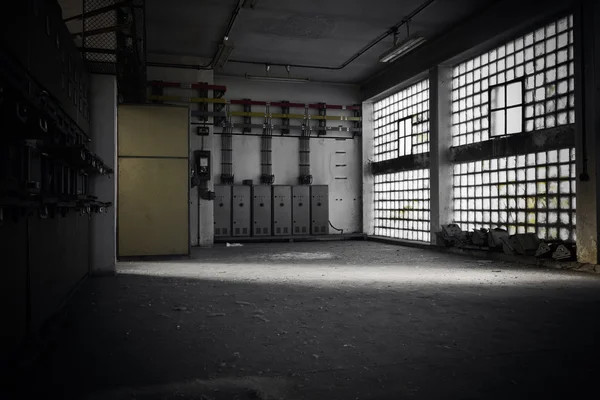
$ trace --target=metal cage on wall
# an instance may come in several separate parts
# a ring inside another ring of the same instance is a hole
[[[117,75],[118,89],[121,102],[139,102],[144,100],[145,96],[146,74],[146,39],[145,0],[83,0],[83,29],[81,35],[81,51],[90,73],[107,74]]]

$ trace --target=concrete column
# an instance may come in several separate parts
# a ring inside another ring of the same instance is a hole
[[[116,253],[116,184],[117,176],[116,172],[117,130],[117,86],[115,76],[105,75],[92,75],[90,89],[90,135],[92,140],[91,149],[96,154],[111,168],[115,171],[111,178],[104,176],[91,177],[90,182],[90,190],[100,201],[113,203],[113,207],[108,208],[108,213],[102,214],[94,214],[91,219],[90,230],[90,238],[91,244],[90,253],[91,275],[109,275],[115,273]]]
[[[431,244],[439,244],[435,232],[441,231],[441,225],[447,224],[452,221],[452,181],[453,175],[452,164],[449,158],[449,150],[452,142],[451,127],[451,97],[452,71],[450,67],[444,66],[432,68],[429,73],[430,89],[430,175],[431,211],[430,215],[431,221]]]
[[[374,106],[372,102],[364,102],[362,108],[363,123],[362,130],[362,155],[363,165],[362,169],[363,183],[363,206],[363,233],[370,235],[374,235],[374,178],[371,169],[371,164],[374,159],[374,151],[373,140],[374,136],[373,121],[373,108]]]
[[[576,118],[577,198],[576,225],[578,262],[598,264],[599,222],[598,204],[600,186],[598,182],[600,164],[597,159],[599,141],[595,140],[600,131],[600,4],[596,1],[582,1],[575,12],[575,57],[576,69],[575,73],[576,83]]]

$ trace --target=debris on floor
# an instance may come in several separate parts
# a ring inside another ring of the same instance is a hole
[[[442,225],[442,230],[436,233],[437,236],[445,246],[471,250],[484,250],[502,252],[508,255],[525,256],[534,256],[540,258],[552,258],[558,261],[574,261],[576,258],[576,245],[560,241],[552,242],[544,242],[534,233],[526,233],[510,235],[509,232],[501,228],[496,228],[488,230],[483,228],[468,232],[463,231],[458,224],[449,224],[447,225]]]
[[[243,244],[239,243],[226,243],[226,247],[243,247]]]

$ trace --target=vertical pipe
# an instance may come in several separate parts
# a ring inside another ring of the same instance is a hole
[[[234,177],[233,177],[232,154],[233,149],[232,146],[232,137],[231,132],[232,128],[231,125],[230,106],[228,103],[226,106],[226,110],[228,117],[226,117],[226,123],[223,129],[223,133],[221,136],[221,145],[222,167],[221,184],[228,184],[232,185]]]
[[[263,132],[261,139],[261,184],[273,184],[272,167],[272,131],[271,122],[270,105],[267,103],[266,108]]]
[[[308,104],[305,108],[305,121],[301,136],[299,140],[299,184],[303,185],[307,185],[312,183],[312,178],[310,175],[310,135],[311,133],[310,128],[310,124]]]

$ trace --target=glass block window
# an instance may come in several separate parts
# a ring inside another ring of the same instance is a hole
[[[537,233],[541,239],[552,240],[575,241],[576,209],[575,149],[562,149],[524,155],[496,158],[454,165],[454,220],[465,230],[500,227],[508,230],[510,234],[523,233]]]
[[[375,150],[374,162],[380,162],[404,156],[429,152],[429,80],[423,80],[374,104],[374,144]]]
[[[375,235],[393,238],[425,242],[430,242],[430,177],[428,169],[402,171],[397,173],[379,175],[375,175],[375,191],[374,195],[375,207]]]
[[[575,123],[573,16],[569,16],[548,25],[486,53],[453,67],[452,100],[452,125],[453,147],[484,141],[497,136],[544,129]]]

